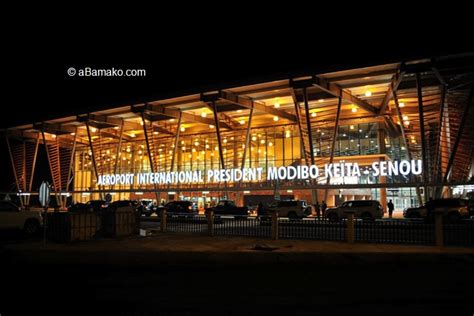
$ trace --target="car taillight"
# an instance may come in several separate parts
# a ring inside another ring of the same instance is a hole
[[[192,210],[192,206],[188,206],[188,209],[191,210]]]

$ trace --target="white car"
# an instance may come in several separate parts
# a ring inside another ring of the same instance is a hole
[[[278,211],[278,217],[287,217],[291,219],[301,218],[306,216],[308,207],[311,207],[305,203],[307,202],[303,200],[284,200],[280,201],[276,201],[266,208],[266,213],[273,211]]]
[[[18,229],[23,230],[26,234],[31,235],[35,234],[39,232],[42,225],[42,216],[40,211],[34,211],[22,210],[11,202],[7,201],[0,201],[0,229]]]
[[[355,218],[370,219],[378,219],[382,218],[384,214],[384,210],[379,202],[375,200],[354,200],[350,201],[347,201],[336,207],[327,209],[325,213],[327,218],[332,221],[337,221],[343,218],[347,218],[347,213],[345,213],[349,211],[354,212]]]

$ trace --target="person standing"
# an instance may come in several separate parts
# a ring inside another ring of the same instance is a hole
[[[316,216],[319,220],[320,218],[320,213],[321,209],[320,211],[320,206],[318,201],[317,200],[315,205],[314,205],[316,213]]]
[[[393,212],[394,210],[394,203],[393,205],[392,200],[389,200],[389,202],[387,204],[389,216],[390,220],[392,217]]]
[[[327,208],[327,205],[325,201],[323,201],[321,207],[321,211],[323,218],[325,217],[325,213]]]

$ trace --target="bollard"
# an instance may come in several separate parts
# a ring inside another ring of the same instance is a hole
[[[214,223],[214,214],[213,210],[207,210],[206,213],[207,220],[208,226],[208,235],[212,237],[213,235],[214,237],[214,228],[213,230]]]
[[[436,211],[434,217],[435,215],[435,236],[436,246],[441,247],[443,247],[444,243],[443,228],[443,213],[438,211]]]
[[[160,209],[160,226],[161,232],[166,232],[166,222],[167,218],[166,209],[162,209],[161,211]]]
[[[346,232],[347,242],[351,244],[354,243],[355,239],[354,211],[346,211],[347,219],[347,227]]]
[[[272,214],[271,227],[272,225],[272,239],[277,241],[279,233],[279,229],[278,224],[279,226],[278,217],[278,211],[273,211]]]

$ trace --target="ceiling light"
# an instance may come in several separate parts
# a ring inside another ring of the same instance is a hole
[[[201,117],[205,118],[207,115],[207,113],[205,112],[201,112]]]
[[[399,107],[404,107],[405,105],[405,103],[401,102],[400,104],[399,102]]]
[[[313,118],[317,116],[316,112],[312,112],[311,116],[313,117]]]
[[[368,90],[365,92],[365,96],[368,97],[372,96],[372,92]]]
[[[275,122],[279,120],[279,117],[278,116],[274,116],[273,119]]]

